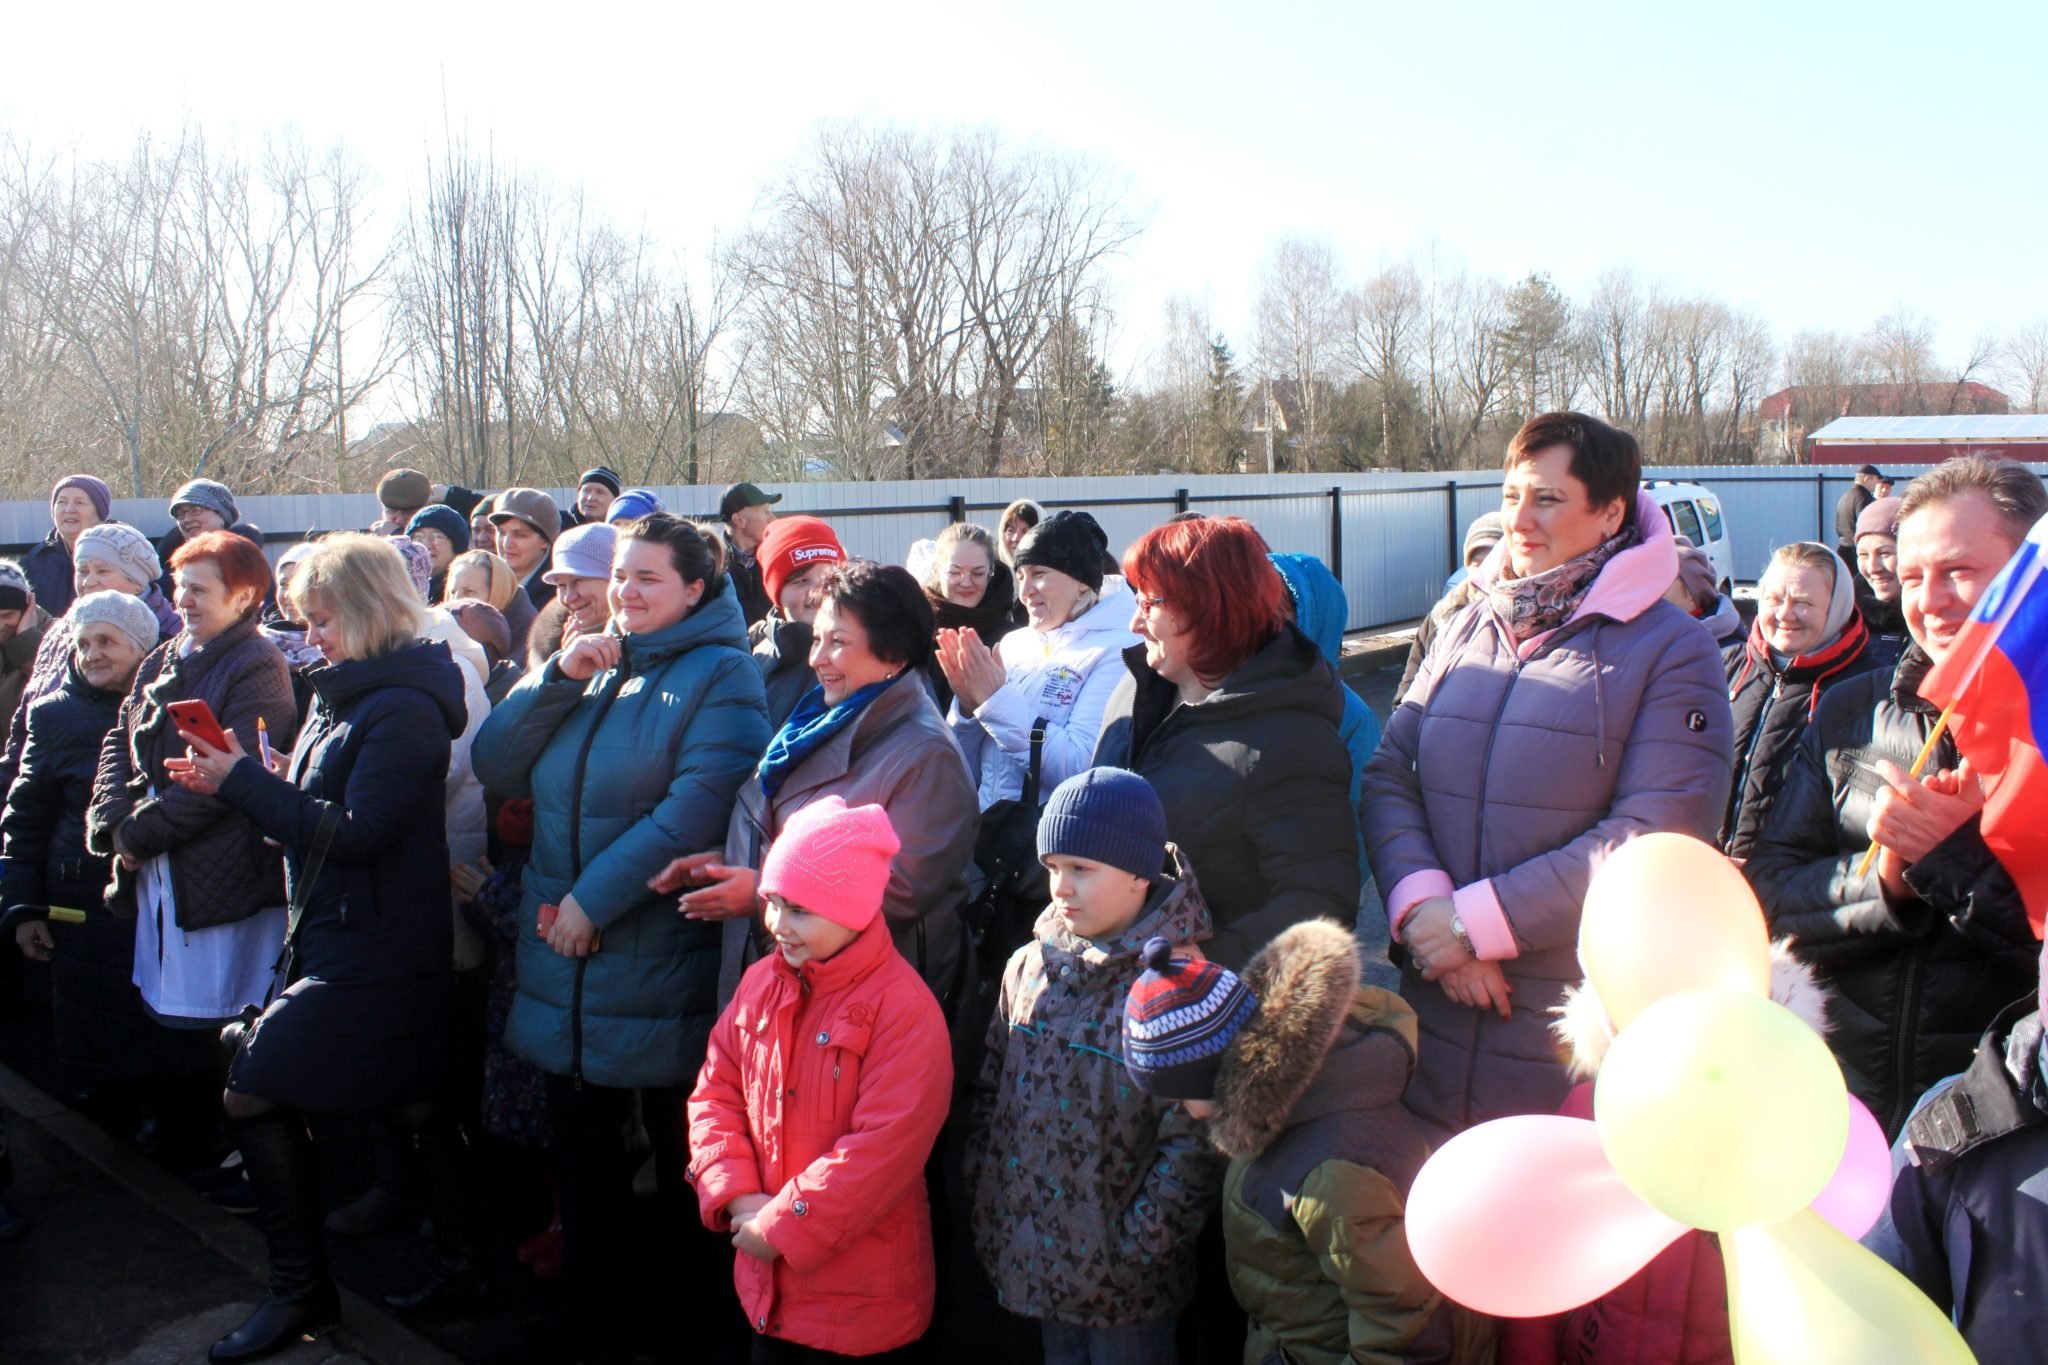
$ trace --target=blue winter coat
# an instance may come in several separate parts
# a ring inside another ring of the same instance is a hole
[[[1951,1162],[1924,1162],[1913,1147],[1911,1125],[1893,1149],[1893,1187],[1886,1209],[1862,1242],[1904,1275],[1951,1317],[1981,1365],[2031,1365],[2041,1359],[2048,1332],[2048,1273],[2041,1260],[2048,1233],[2048,1082],[2043,1075],[2043,1029],[2038,1011],[2005,1029],[1997,1026],[1981,1041],[1975,1073],[1941,1082],[1920,1101],[1922,1110],[1958,1086],[1974,1089],[2002,1078],[2007,1092],[1991,1114],[2009,1110],[2019,1123],[2002,1135],[1979,1138],[1978,1132],[1996,1132],[2003,1122],[1975,1131],[1958,1124],[1949,1131],[1971,1145]]]
[[[716,1016],[722,925],[683,919],[672,896],[652,893],[646,883],[676,856],[723,847],[736,793],[755,767],[770,738],[764,696],[736,596],[721,577],[716,594],[684,620],[662,631],[626,637],[623,664],[582,683],[565,678],[554,661],[524,678],[494,711],[473,745],[473,766],[493,796],[534,801],[534,842],[518,916],[517,991],[504,1035],[511,1050],[549,1072],[611,1087],[669,1087],[692,1081]],[[538,911],[572,894],[601,933],[599,951],[579,960],[557,955],[537,934]]]
[[[54,617],[64,616],[75,597],[74,565],[70,549],[53,528],[42,541],[22,557],[21,564],[36,602]]]
[[[1298,627],[1313,641],[1333,667],[1341,667],[1342,642],[1350,607],[1342,585],[1319,558],[1297,552],[1269,555],[1293,599]],[[1355,826],[1358,822],[1362,775],[1381,739],[1382,722],[1360,696],[1347,685],[1343,687],[1344,712],[1338,728],[1352,762],[1349,796]],[[1362,885],[1371,885],[1371,871],[1366,856],[1361,826],[1359,849]]]

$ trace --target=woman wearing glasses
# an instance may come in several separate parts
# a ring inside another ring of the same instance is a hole
[[[936,630],[972,630],[980,643],[992,649],[1014,628],[1015,589],[1012,571],[999,557],[995,535],[981,525],[963,522],[950,525],[936,538],[933,561],[922,586],[933,610]],[[940,711],[949,709],[954,692],[935,655],[926,670]]]

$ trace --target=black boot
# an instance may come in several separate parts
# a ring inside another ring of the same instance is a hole
[[[234,1124],[244,1168],[258,1200],[254,1220],[267,1237],[270,1259],[269,1295],[239,1328],[213,1345],[209,1358],[217,1363],[253,1360],[336,1326],[339,1318],[338,1298],[324,1259],[314,1150],[301,1115],[288,1111],[277,1111]]]
[[[396,1314],[426,1315],[471,1306],[484,1295],[485,1281],[475,1243],[473,1194],[471,1189],[469,1155],[460,1131],[451,1126],[436,1124],[420,1132],[414,1139],[431,1209],[436,1255],[435,1269],[424,1283],[414,1288],[385,1295],[382,1302]]]
[[[411,1136],[380,1124],[371,1127],[370,1142],[375,1174],[370,1188],[356,1200],[333,1211],[325,1220],[328,1230],[342,1236],[363,1237],[397,1229],[417,1219],[406,1193],[411,1184]]]

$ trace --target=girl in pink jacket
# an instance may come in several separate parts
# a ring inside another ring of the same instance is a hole
[[[946,1116],[953,1081],[946,1023],[931,992],[895,948],[879,911],[898,839],[880,805],[853,807],[830,795],[791,816],[769,850],[759,881],[778,952],[751,965],[712,1033],[707,1058],[689,1102],[691,1174],[706,1226],[733,1236],[737,1292],[755,1334],[752,1360],[761,1363],[887,1358],[925,1335],[934,1307],[934,1257],[924,1167]]]

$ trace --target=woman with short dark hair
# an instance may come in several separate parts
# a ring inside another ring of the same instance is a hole
[[[720,997],[729,999],[745,966],[758,954],[758,877],[768,846],[794,812],[831,794],[853,805],[881,805],[903,843],[893,862],[882,908],[900,950],[947,1007],[958,998],[967,960],[962,917],[978,818],[972,780],[921,679],[934,633],[930,608],[914,578],[901,568],[854,560],[833,574],[817,611],[810,659],[818,680],[777,733],[736,802],[723,850],[677,859],[660,879],[663,890],[684,890],[679,909],[688,919],[727,920]]]
[[[665,1198],[680,1198],[684,1154],[683,1105],[717,1014],[721,929],[672,913],[672,902],[649,885],[680,850],[711,846],[726,834],[734,796],[770,738],[763,697],[737,598],[700,526],[681,518],[657,513],[618,527],[608,595],[612,629],[581,636],[536,665],[494,710],[475,743],[473,766],[496,798],[532,801],[533,843],[518,914],[517,989],[504,1034],[507,1047],[547,1073],[567,1276],[577,1328],[596,1351],[626,1330],[620,1319],[641,1296],[621,1281],[623,1227],[632,1195],[622,1136],[635,1089],[656,1148],[656,1178]]]
[[[1159,526],[1139,539],[1124,555],[1125,577],[1138,601],[1131,623],[1141,642],[1123,652],[1124,675],[1109,702],[1094,763],[1128,768],[1149,780],[1167,811],[1169,834],[1191,861],[1216,928],[1204,952],[1228,966],[1239,967],[1288,925],[1319,917],[1356,918],[1359,889],[1358,844],[1350,799],[1350,759],[1339,729],[1345,711],[1340,681],[1320,650],[1290,619],[1288,591],[1258,532],[1240,517],[1220,517]]]
[[[1640,451],[1631,435],[1583,414],[1562,412],[1531,419],[1507,446],[1502,497],[1506,538],[1474,574],[1479,600],[1448,622],[1391,719],[1362,786],[1368,854],[1388,909],[1405,996],[1416,1009],[1423,1038],[1405,1104],[1445,1133],[1508,1114],[1555,1113],[1570,1085],[1549,1033],[1552,1010],[1582,975],[1576,951],[1580,911],[1592,870],[1607,853],[1641,832],[1675,831],[1711,842],[1728,799],[1733,729],[1719,654],[1710,635],[1664,596],[1679,568],[1672,530],[1654,500],[1640,490]]]

